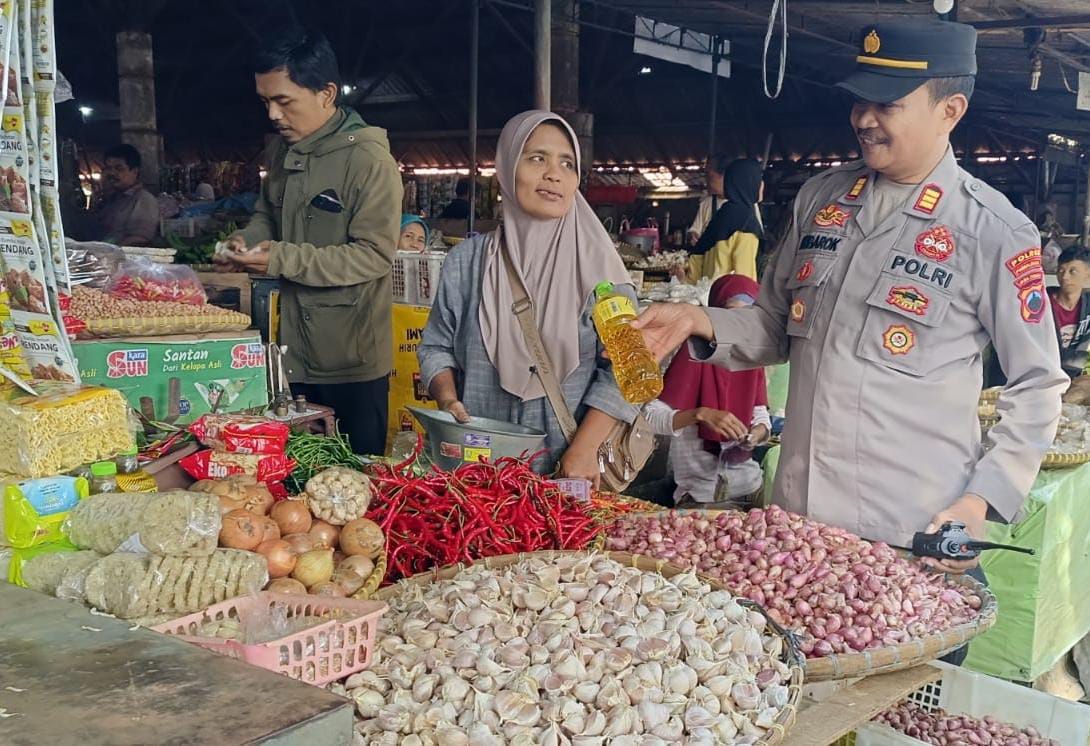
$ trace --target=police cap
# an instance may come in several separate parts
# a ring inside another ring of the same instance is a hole
[[[975,50],[977,33],[973,27],[963,24],[932,19],[911,19],[871,24],[861,30],[861,48],[856,60],[856,68],[848,77],[837,85],[862,100],[879,103],[890,103],[904,97],[930,79],[975,75],[977,70]]]

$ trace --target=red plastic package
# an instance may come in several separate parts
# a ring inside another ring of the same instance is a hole
[[[283,423],[257,416],[239,415],[221,415],[210,414],[202,416],[187,429],[205,446],[229,453],[257,455],[283,455],[290,432],[288,426]]]
[[[233,453],[211,450],[203,450],[181,459],[180,466],[195,480],[220,479],[236,475],[246,475],[254,477],[260,482],[265,483],[280,482],[292,473],[296,465],[294,460],[283,455],[257,455]]]

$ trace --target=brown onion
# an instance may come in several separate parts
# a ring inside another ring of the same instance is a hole
[[[309,588],[318,584],[330,581],[333,571],[332,549],[314,549],[298,556],[296,564],[291,575]]]
[[[269,541],[265,541],[256,548],[257,553],[262,554],[266,558],[268,566],[268,573],[271,578],[281,578],[290,575],[297,562],[297,554],[289,543],[281,539],[275,539]]]
[[[261,517],[249,511],[242,509],[235,509],[223,516],[219,540],[221,546],[236,549],[253,550],[261,543],[264,533]]]
[[[373,559],[383,552],[385,548],[385,539],[381,527],[369,519],[359,518],[350,522],[343,527],[340,538],[340,547],[347,555],[362,555]]]
[[[339,585],[333,582],[327,581],[310,586],[309,592],[311,595],[331,597],[346,597],[346,594]]]
[[[375,565],[374,561],[367,557],[360,555],[353,555],[346,558],[337,564],[337,572],[352,572],[360,576],[366,581],[375,570]]]
[[[262,516],[264,531],[262,540],[263,542],[281,538],[280,530],[279,527],[273,519],[267,516]]]
[[[316,548],[314,538],[309,533],[296,533],[283,536],[282,538],[289,543],[297,554],[302,554]]]
[[[313,519],[309,510],[303,501],[290,499],[278,502],[271,508],[270,515],[279,526],[282,536],[298,533],[305,533],[309,531],[312,525]]]
[[[267,591],[297,595],[307,595],[307,588],[297,580],[290,578],[279,578],[271,581],[266,588]]]
[[[330,581],[341,589],[345,596],[351,596],[360,590],[366,582],[366,578],[360,576],[356,573],[350,570],[339,568],[333,573]]]
[[[316,539],[315,548],[336,548],[340,532],[339,528],[324,521],[319,520],[314,522],[308,533]]]

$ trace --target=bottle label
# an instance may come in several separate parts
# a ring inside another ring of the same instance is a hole
[[[619,317],[635,317],[636,313],[633,305],[630,299],[625,296],[613,296],[600,301],[595,305],[594,312],[595,322],[598,324],[603,324]]]

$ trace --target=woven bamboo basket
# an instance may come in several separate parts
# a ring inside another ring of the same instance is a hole
[[[1041,468],[1050,470],[1068,468],[1081,465],[1090,462],[1090,453],[1083,452],[1081,453],[1066,454],[1054,453],[1047,453],[1043,459]]]
[[[359,600],[369,600],[374,597],[386,574],[388,565],[386,553],[384,551],[376,560],[374,569],[360,590],[353,594],[352,598]]]
[[[252,322],[250,317],[242,313],[225,311],[218,315],[166,316],[139,318],[85,319],[86,330],[79,334],[79,338],[106,338],[130,336],[160,336],[165,335],[236,331],[243,331],[249,328]]]
[[[805,660],[805,676],[807,683],[862,677],[905,669],[935,660],[959,648],[994,625],[997,617],[998,605],[995,596],[981,583],[969,576],[950,576],[950,582],[968,589],[981,599],[981,607],[977,616],[973,621],[895,646],[877,648],[856,653],[840,654]],[[733,593],[732,589],[716,579],[701,576],[706,580]],[[682,510],[677,513],[715,514],[719,511]],[[908,552],[902,552],[903,556],[909,557]]]
[[[412,585],[425,585],[442,580],[449,580],[468,567],[482,565],[490,569],[501,569],[526,559],[535,558],[549,559],[564,556],[584,556],[592,554],[600,554],[622,564],[646,571],[659,573],[668,578],[686,572],[682,568],[650,557],[620,552],[588,552],[544,551],[486,558],[473,563],[462,563],[439,568],[412,576],[380,590],[373,598],[388,603],[405,587]],[[789,667],[791,672],[789,703],[777,716],[775,723],[765,737],[756,742],[756,746],[775,746],[783,741],[796,719],[804,677],[802,659],[791,634],[769,619],[769,627],[784,640],[782,659]],[[747,599],[738,598],[739,603],[748,608],[764,612],[760,606]],[[713,587],[723,588],[718,582],[705,578]]]

